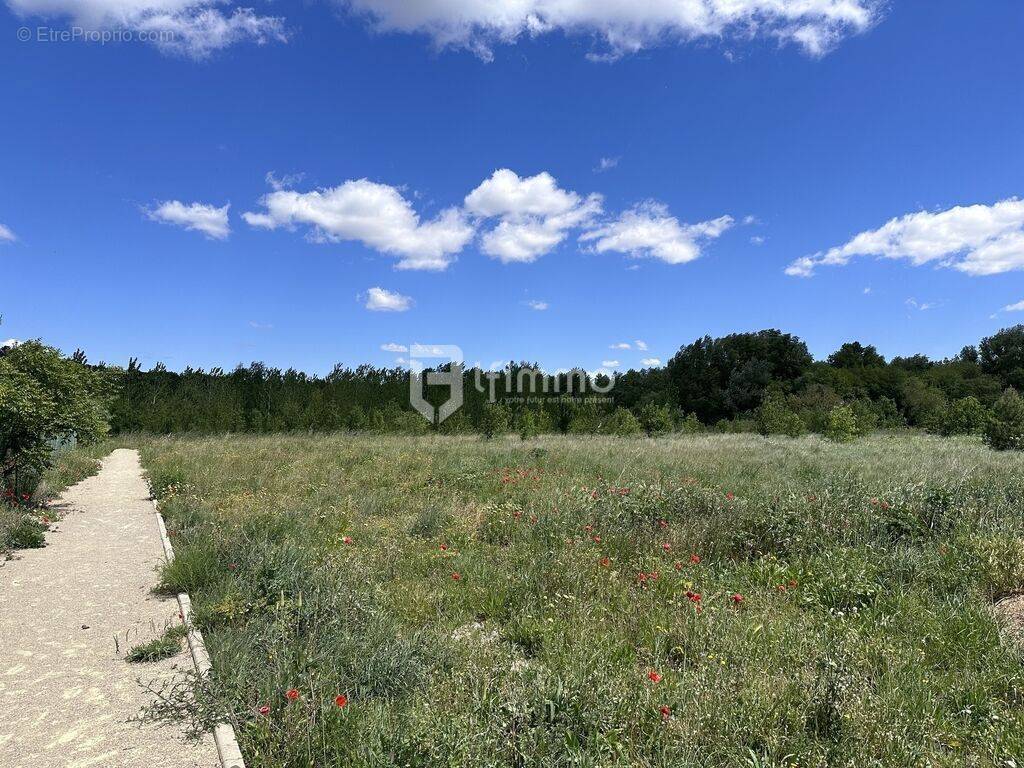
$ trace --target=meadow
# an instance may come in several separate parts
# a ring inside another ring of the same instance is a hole
[[[1003,633],[995,602],[1024,588],[1024,455],[992,452],[977,439],[879,433],[850,444],[748,435],[692,435],[660,438],[564,437],[519,438],[340,435],[135,438],[172,536],[178,559],[160,575],[163,592],[189,591],[216,667],[213,678],[166,691],[153,717],[184,718],[199,729],[226,715],[234,723],[249,766],[1002,766],[1020,765],[1024,753],[1024,670],[1020,648]]]

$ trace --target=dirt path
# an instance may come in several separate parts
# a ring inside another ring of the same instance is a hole
[[[177,603],[150,595],[162,551],[155,514],[136,451],[118,450],[106,459],[99,474],[69,489],[58,502],[66,516],[48,536],[45,549],[24,551],[0,568],[0,767],[5,768],[214,768],[219,764],[211,737],[199,743],[187,742],[177,729],[138,724],[136,717],[153,698],[138,682],[165,681],[192,664],[187,651],[168,661],[151,664],[129,664],[122,658],[126,649],[161,634],[167,625],[178,622]],[[115,649],[115,636],[120,641],[120,654]]]

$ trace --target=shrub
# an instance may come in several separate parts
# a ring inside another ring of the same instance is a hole
[[[640,432],[642,428],[640,423],[634,415],[627,409],[619,407],[612,414],[604,423],[602,431],[607,434],[623,436],[635,435]]]
[[[523,440],[527,440],[538,435],[549,432],[553,429],[553,425],[549,416],[544,410],[530,408],[522,411],[518,419],[518,431],[520,436]]]
[[[806,427],[797,414],[788,407],[784,395],[780,392],[776,390],[769,392],[758,411],[756,420],[759,433],[766,436],[782,434],[794,437],[801,435],[806,431]]]
[[[989,446],[997,450],[1024,450],[1024,402],[1013,388],[1006,390],[993,407],[993,411],[984,428],[984,439]]]
[[[856,434],[860,436],[869,434],[877,428],[878,424],[878,415],[870,400],[864,399],[858,399],[852,403],[850,407],[854,415]]]
[[[830,412],[825,434],[827,438],[835,442],[848,442],[854,439],[858,434],[856,418],[853,409],[848,405],[837,405]]]
[[[966,434],[980,434],[984,429],[988,416],[988,412],[978,399],[972,396],[953,401],[947,408],[940,425],[940,430],[943,435]]]
[[[499,403],[486,403],[483,408],[481,420],[481,430],[485,438],[489,439],[498,434],[506,433],[509,428],[510,415],[506,405]]]
[[[639,423],[648,436],[652,436],[671,432],[673,428],[672,412],[669,405],[649,403],[641,408],[639,415]]]
[[[696,414],[691,412],[681,419],[677,430],[683,434],[696,434],[704,431],[704,426],[699,419]]]

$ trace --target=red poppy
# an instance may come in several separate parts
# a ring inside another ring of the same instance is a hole
[[[610,558],[606,556],[607,557],[604,557],[600,558],[599,563],[602,567],[608,567],[610,564]]]
[[[730,491],[725,494],[726,499],[731,501],[735,499],[735,497],[734,493]]]
[[[453,572],[451,575],[452,580],[456,581],[460,581],[462,577],[460,573],[458,572]]]
[[[696,564],[700,564],[701,560],[700,556],[696,554],[692,554],[690,557],[690,563],[696,565]]]
[[[585,532],[589,533],[593,532],[594,528],[593,524],[588,524],[584,526],[584,528]]]
[[[31,496],[27,493],[23,493],[22,496],[22,500],[26,502],[30,501]]]
[[[518,510],[517,510],[513,512],[513,518],[517,520],[521,519],[522,515],[522,511]]]
[[[799,585],[798,584],[797,580],[793,579],[791,579],[788,583],[789,587],[791,588],[795,588]]]
[[[674,568],[677,572],[682,570],[683,566],[683,565],[680,561],[676,561],[674,564]]]
[[[444,552],[448,550],[448,545],[446,544],[440,544],[439,547],[440,551]]]
[[[335,704],[340,708],[345,707],[348,703],[347,696],[343,695],[338,695],[335,699]]]
[[[664,705],[660,707],[660,713],[663,720],[667,721],[671,716],[671,709],[667,706]]]
[[[650,670],[647,675],[649,680],[654,683],[659,683],[662,679],[663,676],[655,670]]]
[[[286,698],[291,701],[295,701],[299,699],[300,695],[299,691],[296,689],[289,689],[285,694]]]
[[[42,522],[45,524],[49,524],[50,522],[49,518],[45,516],[42,518]]]
[[[735,593],[730,597],[730,601],[735,605],[743,604],[744,598],[740,593]]]
[[[786,585],[784,584],[780,584],[775,588],[780,592],[785,592],[786,590]]]
[[[268,715],[270,712],[270,707],[266,705],[262,705],[264,706],[259,707],[259,713],[264,716]]]
[[[671,545],[669,542],[666,542],[662,543],[661,547],[663,551],[667,552],[671,551]]]
[[[350,545],[353,544],[353,540],[351,536],[350,536],[345,535],[342,539],[342,543],[346,545]]]
[[[601,541],[601,537],[598,535],[593,537],[593,542],[596,543],[600,543]]]
[[[702,595],[691,591],[687,591],[686,595],[688,599],[692,602],[696,604],[700,603],[702,599]]]
[[[229,570],[233,571],[237,569],[237,565],[234,563],[229,563],[227,567]]]
[[[670,526],[669,525],[667,521],[663,519],[662,519],[658,521],[658,524],[661,529],[666,529]]]

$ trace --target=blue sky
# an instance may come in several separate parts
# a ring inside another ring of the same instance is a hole
[[[456,344],[471,363],[524,358],[551,368],[663,360],[698,336],[774,327],[798,334],[820,358],[850,339],[874,344],[887,356],[922,352],[941,358],[1024,316],[1004,309],[1024,297],[1024,54],[1024,6],[1017,1],[816,0],[819,16],[775,19],[752,0],[750,15],[738,20],[714,15],[724,0],[660,0],[646,5],[609,0],[610,17],[581,16],[571,0],[531,0],[534,16],[458,23],[473,0],[359,0],[352,5],[320,0],[261,4],[248,14],[205,0],[87,0],[87,13],[69,0],[1,0],[0,71],[4,71],[0,166],[0,338],[39,338],[69,351],[81,346],[93,360],[227,367],[253,360],[325,373],[335,362],[391,364],[402,354],[382,350],[382,344]],[[77,28],[97,33],[169,32],[163,43],[50,40],[48,31]],[[699,20],[677,20],[687,5],[705,9]]]

